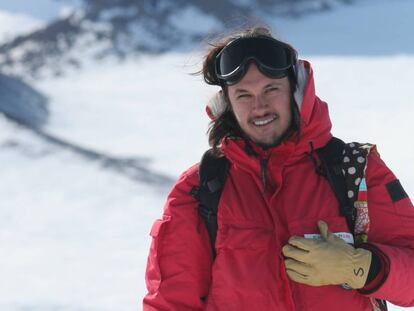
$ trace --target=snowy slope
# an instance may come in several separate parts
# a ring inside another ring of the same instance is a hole
[[[0,10],[0,44],[13,38],[18,35],[23,35],[28,33],[36,29],[38,29],[44,26],[44,22],[41,21],[36,18],[20,13],[12,13]]]
[[[72,311],[87,310],[135,310],[143,291],[142,282],[147,243],[148,222],[158,214],[153,206],[161,206],[163,200],[158,191],[144,185],[135,183],[118,175],[104,170],[98,165],[86,162],[74,155],[44,143],[25,130],[18,128],[2,119],[0,123],[0,162],[8,164],[2,167],[1,176],[0,243],[2,252],[0,263],[2,280],[0,284],[0,310],[9,311],[26,310],[43,311],[68,310]]]
[[[153,220],[160,216],[167,189],[157,189],[128,179],[105,168],[100,162],[88,161],[76,154],[46,142],[29,131],[0,118],[0,161],[4,164],[0,173],[0,248],[2,252],[0,259],[0,310],[11,311],[114,311],[141,310],[141,299],[145,293],[144,272],[150,239],[148,233]],[[83,71],[71,72],[65,78],[36,81],[35,86],[49,97],[51,114],[47,131],[57,136],[104,153],[116,156],[140,156],[150,158],[149,168],[176,178],[184,169],[196,162],[207,146],[205,133],[209,119],[204,114],[205,101],[218,89],[205,86],[199,77],[187,75],[200,67],[200,53],[185,54],[171,53],[160,57],[149,56],[120,63],[109,60],[99,66],[90,65]],[[316,18],[302,24],[278,24],[281,33],[287,34],[299,45],[313,47],[305,39],[318,29],[320,46],[339,46],[333,56],[321,56],[317,53],[301,54],[313,63],[316,79],[316,90],[320,97],[328,102],[334,126],[334,134],[347,140],[375,142],[383,158],[399,177],[410,196],[414,197],[414,145],[407,139],[414,129],[411,119],[413,113],[411,68],[414,68],[414,54],[399,55],[369,51],[364,37],[354,36],[355,42],[368,50],[361,49],[361,56],[341,56],[343,38],[335,38],[329,28],[318,26]],[[414,11],[414,3],[405,0],[393,1],[393,8],[385,1],[378,0],[379,6],[365,6],[366,10],[384,16],[387,11],[404,16],[407,10]],[[355,11],[344,10],[343,15],[338,12],[329,13],[329,23],[333,24],[355,15]],[[394,45],[403,47],[406,40],[401,39]],[[377,27],[371,24],[370,33],[374,34]],[[408,38],[407,28],[401,37]],[[401,310],[392,306],[389,310]],[[318,17],[325,22],[323,15]]]

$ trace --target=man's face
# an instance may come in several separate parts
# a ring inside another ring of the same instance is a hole
[[[255,63],[251,63],[244,77],[237,83],[228,87],[228,93],[232,108],[239,125],[246,135],[253,141],[262,146],[271,146],[277,144],[290,126],[292,117],[290,105],[291,97],[289,81],[287,77],[276,79],[270,78],[262,74],[257,67]]]

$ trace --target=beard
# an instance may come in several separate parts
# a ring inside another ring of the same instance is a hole
[[[295,130],[295,126],[293,126],[293,120],[291,120],[291,122],[288,128],[280,135],[278,135],[272,138],[272,142],[270,143],[266,143],[258,141],[255,141],[253,140],[256,144],[264,150],[266,150],[275,147],[279,145],[283,142],[288,139],[294,134]]]

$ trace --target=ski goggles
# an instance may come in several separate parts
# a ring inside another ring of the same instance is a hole
[[[271,37],[254,37],[252,38],[239,38],[227,44],[217,55],[215,61],[215,73],[218,78],[228,85],[232,85],[240,81],[245,74],[251,61],[254,61],[262,73],[272,78],[284,78],[288,73],[289,69],[293,70],[296,57],[296,52],[288,45]]]

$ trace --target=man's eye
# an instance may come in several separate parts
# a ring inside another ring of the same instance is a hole
[[[237,97],[239,99],[245,99],[250,97],[250,95],[248,94],[242,94]]]
[[[274,88],[270,88],[266,90],[267,93],[277,91],[280,89],[276,87],[272,87]]]

